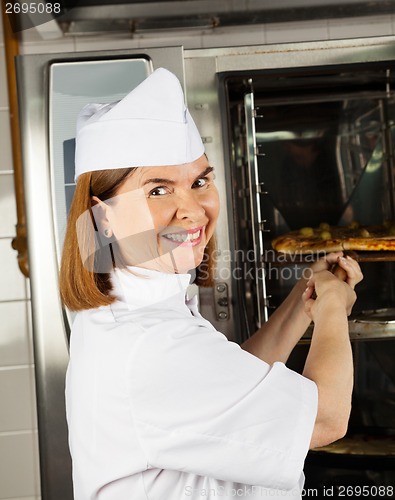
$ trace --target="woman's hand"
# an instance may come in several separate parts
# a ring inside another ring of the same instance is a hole
[[[329,253],[325,255],[318,260],[313,263],[309,268],[313,273],[318,272],[325,270],[330,270],[332,266],[336,265],[336,262],[337,264],[339,258],[343,257],[343,252],[332,252],[334,253]]]
[[[312,264],[309,269],[311,270],[313,274],[324,270],[329,270],[341,280],[346,282],[350,287],[354,289],[356,285],[363,279],[363,275],[359,265],[356,261],[349,256],[344,257],[342,252],[334,252],[326,255],[322,258]]]
[[[363,279],[363,275],[360,267],[356,260],[355,260],[349,256],[339,256],[337,260],[335,269],[331,271],[340,279],[344,281],[353,289]],[[339,267],[344,272],[339,274]]]
[[[315,272],[308,282],[303,297],[305,307],[305,311],[312,320],[326,307],[344,307],[347,315],[351,314],[351,311],[356,299],[356,295],[353,289],[355,284],[362,280],[362,274],[357,263],[350,263],[348,259],[340,258],[339,265],[347,274],[346,280],[343,281],[327,270]],[[315,290],[316,295],[316,299],[312,297]]]

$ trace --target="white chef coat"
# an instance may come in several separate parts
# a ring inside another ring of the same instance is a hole
[[[66,399],[70,449],[73,461],[74,500],[173,500],[262,499],[268,497],[300,498],[304,480],[302,471],[315,420],[317,407],[317,389],[314,383],[277,362],[271,366],[229,341],[198,313],[195,302],[185,299],[190,278],[189,274],[171,274],[131,267],[127,270],[116,270],[112,275],[114,293],[119,299],[113,305],[79,312],[72,328],[70,358],[66,382]]]

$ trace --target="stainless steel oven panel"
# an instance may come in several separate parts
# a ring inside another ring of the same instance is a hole
[[[238,309],[233,307],[234,301],[238,299],[234,295],[232,275],[232,263],[230,257],[230,251],[234,240],[231,207],[229,201],[229,179],[226,171],[229,161],[224,143],[223,133],[226,127],[221,111],[221,107],[218,97],[217,65],[216,58],[209,55],[201,57],[195,57],[194,51],[185,51],[185,69],[188,106],[201,133],[209,161],[215,168],[216,183],[221,201],[220,213],[216,233],[217,245],[216,258],[218,283],[214,284],[222,289],[222,284],[226,285],[227,297],[220,296],[222,300],[226,299],[228,306],[226,311],[217,307],[218,297],[218,290],[200,289],[200,305],[201,313],[212,321],[216,328],[232,340],[237,339],[237,326],[240,323],[236,315]]]
[[[250,71],[268,69],[307,67],[371,62],[376,61],[393,60],[395,49],[395,36],[376,37],[341,40],[307,42],[220,48],[204,49],[189,49],[184,52],[185,60],[206,58],[213,59],[216,73]]]

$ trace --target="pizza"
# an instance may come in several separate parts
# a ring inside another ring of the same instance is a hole
[[[395,223],[388,221],[381,225],[362,226],[358,222],[354,222],[348,226],[332,226],[326,223],[322,223],[318,228],[305,227],[277,237],[272,242],[272,247],[279,252],[291,254],[300,254],[324,252],[326,253],[340,251],[395,251]]]

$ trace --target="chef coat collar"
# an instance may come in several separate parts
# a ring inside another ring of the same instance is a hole
[[[111,276],[113,287],[112,295],[114,295],[122,302],[127,304],[129,310],[135,310],[147,307],[153,307],[157,304],[172,299],[178,299],[185,307],[186,292],[192,278],[190,274],[183,274],[167,273],[135,266],[129,266],[125,269],[114,268]]]

